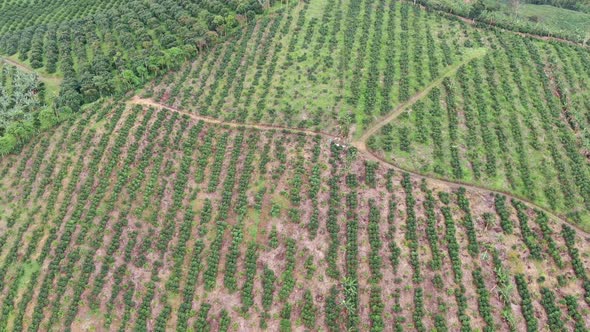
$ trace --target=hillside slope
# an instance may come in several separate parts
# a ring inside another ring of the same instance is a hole
[[[158,78],[137,95],[101,99],[0,161],[0,331],[166,331],[244,331],[251,330],[286,331],[448,331],[587,331],[590,327],[590,234],[585,231],[590,213],[587,124],[590,55],[586,49],[523,37],[508,31],[488,30],[396,0],[316,0],[273,6],[258,20],[249,21],[224,43],[201,44],[198,59]],[[170,6],[160,14],[182,21]],[[140,2],[158,12],[159,4]],[[139,47],[128,51],[143,58]],[[148,19],[146,24],[156,26],[162,23]],[[91,37],[93,28],[81,34]],[[92,47],[82,42],[80,50]]]
[[[482,195],[392,171],[386,164],[371,162],[353,148],[340,147],[319,136],[286,134],[277,131],[237,130],[204,123],[169,110],[104,104],[73,122],[66,123],[19,154],[0,161],[1,187],[5,193],[0,204],[2,303],[1,327],[9,330],[116,329],[162,330],[175,328],[253,330],[266,325],[269,330],[306,328],[378,330],[385,326],[416,330],[473,328],[523,329],[536,323],[541,330],[549,327],[548,312],[569,329],[588,326],[588,287],[588,236],[504,196]]]

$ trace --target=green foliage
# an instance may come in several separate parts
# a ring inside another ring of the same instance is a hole
[[[587,303],[590,303],[590,281],[587,275],[583,264],[580,257],[579,250],[575,245],[576,239],[576,232],[570,227],[563,224],[561,234],[565,242],[571,261],[572,266],[575,274],[583,283],[583,287],[585,291],[584,298]]]
[[[494,331],[495,327],[490,302],[490,293],[487,288],[483,277],[481,268],[476,268],[472,273],[473,279],[476,289],[478,296],[478,305],[480,314],[486,324],[483,330],[486,331]]]
[[[458,206],[464,211],[463,223],[466,229],[469,242],[468,251],[471,255],[475,257],[479,252],[479,245],[477,241],[475,230],[475,226],[473,222],[469,201],[466,196],[466,192],[465,188],[461,187],[457,193]]]
[[[292,309],[291,304],[287,303],[280,312],[280,320],[279,331],[282,332],[290,332],[291,330],[291,319],[290,321]]]
[[[426,199],[424,203],[424,206],[426,210],[426,219],[427,227],[426,231],[432,255],[432,260],[430,265],[433,270],[440,270],[442,262],[441,264],[440,250],[438,245],[439,241],[436,226],[437,222],[435,212],[435,200],[433,195],[431,191],[427,189],[426,195]]]
[[[414,208],[415,206],[415,199],[413,195],[413,188],[410,176],[408,173],[404,173],[401,183],[406,195],[406,204],[407,208],[406,215],[406,233],[405,237],[408,242],[408,244],[410,251],[410,264],[413,270],[413,281],[417,283],[421,281],[422,278],[418,252],[419,248],[417,233],[417,222]]]
[[[371,331],[374,332],[385,331],[385,324],[382,314],[383,316],[384,305],[382,301],[381,296],[382,290],[377,286],[372,286],[370,294],[370,303],[369,301],[370,309]]]
[[[262,297],[262,306],[265,311],[270,310],[273,300],[274,292],[275,288],[274,284],[276,280],[275,273],[266,266],[263,272],[262,283],[263,292]]]
[[[532,299],[528,289],[527,282],[523,274],[517,274],[515,277],[516,285],[522,301],[521,304],[521,310],[526,322],[527,330],[530,332],[538,330],[538,321],[535,315],[535,311],[532,303]]]
[[[194,330],[197,331],[208,331],[210,330],[210,326],[207,320],[208,313],[211,307],[211,305],[207,303],[203,303],[200,308],[197,314],[196,320],[194,326]]]
[[[369,241],[371,249],[369,256],[369,264],[371,271],[372,276],[371,281],[373,283],[377,283],[381,279],[382,275],[381,271],[382,261],[380,254],[382,243],[380,237],[381,236],[379,228],[380,220],[380,212],[374,201],[370,199],[369,204],[369,222],[368,229]]]
[[[0,156],[5,156],[11,152],[13,151],[17,144],[17,139],[14,135],[10,134],[6,134],[1,137],[0,138]]]
[[[495,206],[496,212],[500,218],[500,224],[502,228],[506,234],[513,234],[513,224],[510,218],[510,213],[506,205],[506,197],[501,195],[495,195]]]
[[[338,301],[337,297],[339,293],[337,288],[334,286],[330,288],[325,304],[324,308],[325,312],[325,322],[327,327],[329,331],[339,331],[340,327],[340,323],[341,315],[340,317],[341,309],[337,301]]]
[[[426,329],[423,323],[423,319],[426,312],[425,313],[423,294],[423,290],[420,286],[414,289],[414,311],[413,316],[414,326],[417,331],[425,332]]]
[[[584,320],[581,314],[579,313],[577,300],[575,296],[565,296],[565,301],[566,303],[569,316],[574,320],[575,324],[574,328],[576,332],[586,331],[585,330],[585,325]]]
[[[542,300],[541,302],[546,312],[548,319],[549,331],[562,331],[564,328],[564,323],[561,318],[561,311],[557,305],[556,300],[554,293],[544,286],[542,289],[541,287]]]
[[[301,311],[301,316],[304,326],[312,331],[315,327],[316,323],[316,313],[317,309],[314,305],[313,297],[310,291],[306,290],[303,297],[303,305]]]
[[[295,266],[296,243],[294,239],[288,238],[286,244],[286,252],[285,254],[286,266],[284,271],[280,278],[282,285],[280,290],[278,294],[280,300],[283,301],[287,299],[293,290],[295,286],[294,272]]]
[[[541,249],[537,241],[536,242],[537,238],[531,230],[528,225],[528,217],[526,212],[526,208],[522,202],[514,200],[512,200],[512,204],[516,209],[518,218],[520,223],[521,235],[524,242],[527,246],[530,252],[531,258],[538,260],[542,260],[541,253]]]
[[[257,252],[257,248],[256,244],[251,244],[248,248],[246,254],[246,265],[245,269],[246,279],[242,287],[241,296],[244,311],[247,311],[249,307],[253,305],[254,303],[253,295],[254,283],[256,275],[257,261],[258,257]]]
[[[530,41],[450,20],[405,2],[323,0],[318,2],[278,5],[257,21],[247,2],[124,3],[135,10],[124,17],[102,17],[100,13],[118,13],[102,7],[78,22],[67,19],[77,15],[64,10],[58,17],[39,15],[39,24],[30,29],[17,23],[9,31],[23,37],[14,45],[16,58],[41,72],[67,76],[56,108],[41,106],[32,121],[9,125],[0,143],[22,151],[0,159],[0,258],[0,330],[73,330],[92,320],[98,330],[234,330],[244,326],[252,329],[363,330],[472,330],[471,322],[487,332],[501,327],[517,331],[518,315],[513,310],[515,295],[528,329],[562,330],[566,326],[583,332],[586,321],[577,298],[541,286],[557,286],[588,297],[590,286],[584,260],[583,233],[564,225],[558,241],[552,216],[509,194],[478,195],[484,191],[448,186],[380,164],[376,158],[411,158],[420,172],[496,188],[542,203],[553,199],[555,211],[575,211],[570,216],[584,219],[588,174],[581,148],[587,146],[587,120],[579,110],[588,105],[580,91],[590,73],[586,53],[568,45]],[[145,93],[171,108],[132,106],[133,100],[106,99],[88,106],[75,117],[63,117],[103,93],[90,85],[101,82],[104,65],[118,78],[108,82],[119,89],[140,87],[153,76],[145,61],[129,65],[129,61],[147,58],[156,49],[171,58],[199,55],[195,64],[168,67]],[[338,136],[354,137],[401,100],[415,101],[427,85],[426,97],[379,130],[370,145],[378,155],[370,159],[364,151],[318,135],[266,129],[273,125],[338,131]],[[38,128],[48,128],[59,121],[63,123],[41,140],[21,144]],[[546,271],[530,274],[516,265],[539,258]],[[177,40],[177,36],[214,30],[204,40]],[[240,128],[239,123],[267,122],[265,126]],[[234,34],[226,44],[213,41],[226,33]],[[488,47],[485,58],[476,59],[481,54],[470,46]],[[345,117],[350,128],[334,126]],[[2,86],[11,86],[10,77],[0,78]],[[472,303],[477,303],[479,318],[473,317]],[[145,27],[140,40],[132,32]],[[530,257],[516,257],[522,247]],[[241,303],[226,301],[227,292]],[[344,43],[352,57],[343,57]],[[548,167],[544,174],[535,163]]]

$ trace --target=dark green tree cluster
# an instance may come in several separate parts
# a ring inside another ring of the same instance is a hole
[[[0,35],[0,53],[7,56],[18,55],[20,61],[28,61],[34,69],[44,68],[47,73],[56,73],[63,76],[59,95],[55,100],[54,108],[65,113],[78,111],[82,105],[96,100],[101,97],[115,94],[120,95],[132,89],[140,87],[150,80],[172,69],[177,69],[187,59],[195,57],[197,53],[206,51],[221,38],[235,31],[241,32],[240,23],[250,20],[263,11],[257,0],[240,1],[196,0],[178,2],[173,0],[159,1],[135,1],[123,3],[81,18],[74,14],[60,23],[42,23],[36,26],[12,30]],[[18,144],[13,140],[22,138],[11,136],[0,141],[0,149],[6,146],[11,150]],[[45,122],[56,122],[60,117],[44,112]],[[35,5],[29,9],[43,14],[45,7]],[[0,138],[3,129],[0,124]]]

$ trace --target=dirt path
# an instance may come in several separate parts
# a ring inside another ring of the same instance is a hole
[[[6,63],[6,64],[14,66],[23,71],[30,74],[36,74],[39,78],[42,81],[47,84],[55,86],[59,86],[61,83],[62,79],[57,77],[52,77],[41,74],[28,67],[21,63],[8,58],[0,57],[0,61]]]
[[[184,111],[172,106],[162,104],[149,99],[145,99],[135,95],[128,103],[150,106],[167,109],[182,115],[186,115],[196,120],[201,120],[207,123],[227,126],[235,128],[250,128],[262,130],[267,130],[286,131],[294,133],[300,133],[308,135],[320,135],[334,139],[343,140],[343,138],[332,134],[307,129],[286,127],[282,126],[265,124],[256,124],[246,123],[228,122],[215,118]]]
[[[8,58],[0,57],[0,61],[5,62],[5,63],[16,67],[20,69],[25,72],[29,73],[33,73],[35,72],[31,69],[27,67],[22,64]]]
[[[394,169],[401,172],[405,172],[415,176],[424,178],[435,184],[439,184],[451,188],[456,188],[463,187],[471,192],[478,193],[483,196],[488,196],[494,194],[500,194],[510,199],[513,198],[523,202],[530,208],[544,212],[548,217],[567,225],[575,229],[586,236],[590,236],[589,232],[572,223],[566,221],[566,218],[555,213],[525,198],[517,196],[506,191],[496,190],[470,183],[464,182],[460,180],[451,180],[428,174],[423,174],[414,170],[404,168],[394,163],[383,158],[368,150],[361,151],[366,158],[370,160],[388,164]]]
[[[473,50],[461,61],[447,68],[447,70],[437,79],[430,83],[422,90],[403,103],[399,105],[391,112],[387,115],[376,121],[376,123],[365,131],[360,138],[352,141],[353,145],[362,151],[366,151],[366,141],[379,130],[388,123],[394,120],[403,113],[403,111],[414,104],[421,99],[428,95],[429,92],[434,88],[440,85],[444,80],[446,78],[453,76],[458,70],[462,66],[477,58],[482,57],[487,53],[487,48],[479,48]]]
[[[499,194],[522,201],[531,208],[542,211],[549,217],[561,223],[567,224],[586,236],[590,234],[576,225],[566,221],[566,219],[545,208],[540,206],[525,198],[519,197],[505,191],[489,189],[485,187],[456,180],[450,180],[431,175],[423,174],[413,170],[403,168],[383,158],[368,150],[365,143],[370,134],[360,137],[365,141],[358,140],[353,142],[353,146],[357,147],[362,155],[369,160],[387,164],[394,169],[401,172],[405,172],[415,176],[427,179],[432,183],[451,188],[456,188],[463,187],[483,196],[495,194]],[[161,104],[152,100],[136,96],[128,101],[128,104],[144,105],[166,109],[182,115],[186,115],[196,120],[201,120],[207,123],[228,126],[234,128],[251,128],[261,130],[271,130],[284,131],[309,135],[319,135],[333,139],[341,140],[344,138],[338,136],[326,133],[303,129],[261,124],[249,124],[229,122],[180,110],[177,108]],[[428,93],[427,89],[429,90],[433,88],[443,80],[447,76],[452,74],[457,68],[450,70],[438,80],[433,82],[424,90],[415,95],[407,102],[397,107],[392,114],[386,117],[387,122],[394,120],[408,106],[417,101]],[[367,133],[373,133],[385,124],[379,123],[374,126],[375,130],[368,130]]]

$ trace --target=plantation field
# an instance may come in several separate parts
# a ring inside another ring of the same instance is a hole
[[[560,327],[582,330],[589,326],[588,246],[583,245],[587,236],[516,200],[501,195],[467,190],[395,171],[385,164],[374,162],[354,148],[339,146],[320,136],[224,127],[205,123],[170,110],[105,103],[62,125],[15,155],[3,159],[0,166],[2,248],[0,254],[3,308],[0,323],[4,330],[88,329],[135,330],[193,329],[198,330],[290,329],[381,330],[392,325],[398,330],[515,329]]]
[[[535,0],[510,1],[506,0],[467,0],[463,1],[443,0],[416,0],[423,6],[445,13],[475,22],[481,23],[511,31],[557,39],[588,45],[590,34],[590,27],[589,23],[590,15],[590,5],[587,1]]]
[[[111,0],[80,0],[40,1],[4,0],[0,2],[0,9],[3,14],[0,20],[0,34],[12,31],[16,31],[35,26],[52,23],[57,23],[85,17],[100,13],[116,7],[120,5],[123,1]]]
[[[83,81],[88,80],[87,75],[103,76],[92,88],[82,87],[80,92],[85,101],[97,99],[94,94],[121,91],[125,85],[136,86],[154,76],[156,72],[176,66],[190,54],[194,54],[197,47],[215,42],[220,34],[230,31],[238,25],[238,20],[251,19],[260,8],[250,2],[244,2],[239,9],[240,13],[235,12],[237,4],[233,2],[223,4],[213,1],[199,9],[194,2],[181,2],[169,1],[157,2],[131,1],[123,3],[111,0],[95,2],[90,6],[85,3],[69,1],[56,1],[54,5],[62,12],[58,15],[65,21],[60,24],[42,21],[33,26],[17,28],[11,27],[10,22],[0,25],[5,30],[0,35],[0,52],[8,56],[17,55],[19,60],[35,69],[44,68],[47,73],[58,73],[67,77],[71,75]],[[41,11],[49,16],[52,11],[42,7],[43,2],[35,2],[34,6],[28,8],[28,12],[42,19],[43,15],[36,15]],[[129,71],[116,82],[110,82],[115,76],[115,68],[119,71]],[[19,20],[18,14],[9,18]],[[76,10],[77,6],[86,10]]]
[[[92,2],[52,1],[43,14],[40,1],[0,0],[0,9],[19,14],[0,19],[0,175],[0,331],[494,331],[588,331],[590,327],[590,141],[590,51],[582,45],[517,30],[498,29],[433,9],[429,1],[365,0],[318,0],[266,4],[255,1],[102,1]]]
[[[145,95],[160,103],[182,108],[199,114],[236,122],[263,123],[321,130],[346,137],[353,134],[359,136],[365,128],[438,78],[455,65],[469,59],[474,50],[466,41],[462,25],[400,2],[378,1],[346,1],[331,0],[306,3],[280,10],[263,18],[237,35],[235,40],[219,45],[190,65],[157,81],[156,87],[148,87]]]
[[[442,85],[431,91],[427,97],[408,108],[396,119],[382,128],[375,138],[367,142],[370,147],[378,150],[401,166],[437,176],[480,184],[501,190],[514,192],[553,210],[564,213],[576,223],[588,226],[587,187],[589,172],[587,154],[589,142],[584,133],[587,125],[586,113],[590,107],[587,101],[590,63],[589,53],[582,49],[559,44],[534,41],[498,34],[488,34],[478,42],[492,50],[484,57],[473,61],[459,69],[455,78],[446,78]]]
[[[199,57],[195,62],[155,81],[142,95],[160,105],[165,105],[203,116],[239,123],[260,123],[293,128],[304,128],[336,135],[352,144],[361,143],[401,167],[442,178],[457,180],[515,194],[561,214],[580,226],[590,229],[588,184],[590,180],[587,158],[590,143],[585,133],[590,59],[587,49],[562,43],[534,40],[498,30],[476,29],[461,20],[451,20],[403,2],[366,1],[367,6],[332,0],[281,8],[249,26],[230,41],[218,45]],[[364,136],[369,127],[389,122],[374,138]]]
[[[142,86],[153,78],[179,66],[188,59],[195,57],[198,51],[215,44],[247,21],[252,20],[263,10],[257,0],[237,1],[222,1],[210,0],[203,3],[199,1],[128,1],[122,2],[109,0],[99,1],[52,1],[48,4],[44,1],[16,1],[5,1],[0,4],[3,15],[0,21],[0,55],[19,67],[42,74],[52,90],[59,84],[59,93],[48,106],[56,114],[78,112],[82,105],[91,103],[103,97],[119,96]],[[17,135],[20,142],[29,139],[31,135]],[[35,125],[34,132],[44,128]],[[12,145],[10,151],[18,146]]]
[[[584,13],[566,9],[556,8],[552,6],[544,5],[522,5],[519,14],[524,17],[532,21],[537,21],[553,29],[571,31],[576,31],[583,35],[590,37],[590,13]]]

